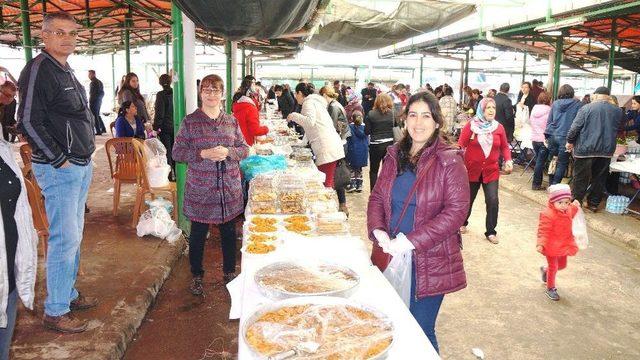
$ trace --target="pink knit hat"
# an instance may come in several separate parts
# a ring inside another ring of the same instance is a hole
[[[565,199],[571,199],[571,191],[569,185],[565,184],[555,184],[548,187],[549,201],[552,203]]]

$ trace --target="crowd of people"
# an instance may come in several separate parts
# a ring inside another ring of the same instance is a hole
[[[311,83],[301,80],[293,89],[287,84],[277,84],[267,91],[251,74],[244,78],[233,96],[232,113],[225,112],[223,104],[225,85],[220,75],[207,75],[198,84],[199,106],[184,118],[175,139],[171,75],[161,74],[151,118],[135,72],[126,74],[117,92],[118,114],[114,124],[116,137],[140,138],[158,137],[167,149],[167,161],[188,163],[183,211],[191,223],[189,258],[192,276],[188,290],[195,295],[203,294],[203,247],[211,224],[220,229],[223,258],[222,272],[226,283],[236,277],[236,226],[245,204],[240,161],[249,155],[249,147],[268,133],[268,128],[260,123],[260,112],[270,100],[311,149],[318,169],[325,174],[325,186],[336,190],[340,210],[348,214],[346,194],[363,192],[363,168],[369,166],[370,195],[367,210],[367,231],[373,245],[372,262],[384,271],[392,255],[413,250],[410,310],[437,351],[435,323],[444,295],[466,287],[461,246],[476,195],[482,187],[486,203],[485,239],[498,245],[499,177],[513,171],[514,143],[527,124],[536,158],[532,190],[543,190],[544,171],[549,165],[549,206],[541,213],[536,249],[546,256],[548,265],[541,268],[542,280],[547,283],[547,295],[553,300],[560,299],[555,286],[556,274],[577,251],[571,235],[571,220],[582,205],[595,213],[603,197],[609,165],[620,131],[640,131],[640,96],[633,97],[631,109],[624,114],[606,87],[596,88],[589,100],[578,101],[570,84],[561,85],[555,102],[539,81],[522,83],[515,105],[510,100],[508,82],[486,92],[465,87],[462,104],[455,103],[453,88],[446,83],[433,89],[428,83],[412,95],[409,85],[396,84],[387,92],[380,91],[372,81],[359,92],[337,80],[318,89]],[[44,50],[24,67],[17,81],[14,77],[0,85],[0,116],[5,141],[0,141],[0,207],[1,211],[0,256],[9,260],[0,266],[0,359],[6,359],[15,323],[18,299],[28,308],[33,308],[38,239],[33,226],[23,176],[14,158],[10,144],[18,132],[32,147],[33,174],[44,195],[49,231],[43,325],[66,334],[86,331],[88,322],[75,316],[75,312],[97,306],[99,300],[76,289],[87,196],[92,177],[95,136],[107,132],[99,111],[105,91],[94,70],[89,71],[89,97],[66,61],[75,49],[78,25],[69,13],[47,14],[42,23]],[[336,173],[340,167],[349,167],[352,180],[345,186],[336,185]],[[573,180],[571,188],[561,183],[573,157]]]

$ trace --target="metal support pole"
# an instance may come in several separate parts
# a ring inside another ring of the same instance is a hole
[[[424,54],[420,59],[420,64],[419,81],[419,88],[423,86],[423,68]]]
[[[463,100],[463,94],[465,70],[467,62],[465,61],[461,61],[460,68],[459,90],[459,104],[462,104]]]
[[[176,3],[172,1],[171,15],[172,19],[173,57],[174,84],[173,93],[173,111],[174,133],[178,133],[181,123],[186,113],[185,109],[184,82],[184,78],[183,39],[182,14]],[[178,225],[185,231],[190,222],[184,216],[183,212],[184,190],[185,186],[187,165],[183,163],[176,162],[176,175],[178,199],[179,217]]]
[[[555,55],[554,63],[553,82],[553,99],[557,98],[559,86],[560,78],[560,69],[562,61],[563,53],[563,37],[559,36],[556,40]]]
[[[232,73],[232,45],[230,40],[225,42],[226,66],[226,109],[227,113],[231,113],[232,107],[233,84]]]
[[[470,52],[469,50],[466,50],[464,66],[464,86],[467,86],[468,84],[469,70]]]
[[[116,85],[115,74],[115,53],[114,51],[111,55],[112,75],[112,94],[115,94]],[[116,108],[117,102],[117,96],[114,96],[114,102],[113,100],[114,108]]]
[[[242,46],[241,59],[241,75],[243,79],[246,75],[246,54],[244,45]]]
[[[616,31],[616,21],[615,17],[612,21],[611,33],[610,38],[610,44],[608,64],[608,71],[607,86],[611,92],[612,88],[615,58],[615,53]]]
[[[520,82],[523,83],[525,82],[526,69],[527,57],[527,53],[525,50],[523,60],[522,81]]]
[[[169,34],[166,34],[165,37],[165,74],[169,74],[169,42],[170,42],[169,38]]]
[[[232,80],[230,84],[231,86],[232,95],[238,88],[239,86],[237,72],[238,57],[237,59],[238,52],[237,41],[232,41],[231,44],[231,78]]]
[[[23,46],[25,53],[26,63],[32,59],[32,41],[30,31],[30,26],[29,9],[28,0],[20,0],[21,17],[21,21],[23,38]]]
[[[129,28],[131,24],[131,17],[132,13],[131,11],[131,7],[129,7],[129,9],[125,18],[125,37],[124,41],[125,49],[125,58],[126,72],[127,74],[131,72],[130,59],[130,32]]]

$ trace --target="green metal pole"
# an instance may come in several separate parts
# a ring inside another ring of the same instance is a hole
[[[469,72],[469,68],[470,54],[469,50],[466,50],[465,58],[464,73],[464,86],[467,86],[468,84]]]
[[[124,41],[125,49],[125,55],[126,73],[130,73],[131,72],[130,55],[130,32],[129,28],[131,24],[131,7],[129,7],[129,9],[125,19],[125,37]]]
[[[28,63],[32,58],[32,40],[30,32],[30,28],[29,9],[28,0],[20,0],[21,15],[21,19],[23,39],[23,45],[25,53],[25,58]]]
[[[226,109],[227,113],[231,113],[232,107],[232,98],[233,92],[232,85],[233,81],[232,76],[232,71],[231,67],[232,67],[231,41],[225,41],[226,67]]]
[[[173,0],[172,3],[171,14],[172,18],[173,56],[173,76],[177,77],[177,81],[174,82],[173,97],[173,110],[174,132],[176,135],[186,114],[186,106],[184,90],[184,65],[182,13]],[[183,213],[184,189],[185,188],[187,164],[178,162],[176,165],[176,176],[178,197],[179,217],[178,223],[183,230],[187,230],[190,222],[185,217]]]
[[[524,83],[525,81],[526,70],[527,56],[527,52],[524,52],[523,65],[522,75],[522,79],[521,83]]]
[[[169,45],[170,41],[169,38],[169,34],[166,34],[165,37],[165,74],[169,74]]]
[[[554,65],[553,82],[553,99],[557,98],[559,86],[560,78],[560,69],[562,61],[563,53],[563,37],[559,36],[556,40],[556,48]]]
[[[246,57],[245,48],[246,47],[242,46],[241,59],[241,68],[242,68],[241,73],[243,80],[246,75]]]
[[[419,81],[419,87],[422,87],[423,85],[423,68],[424,54],[420,59],[420,64]]]
[[[115,92],[116,87],[115,72],[115,52],[111,54],[112,74],[112,94],[116,93]],[[116,101],[116,97],[114,97],[114,108],[115,108],[117,100]]]
[[[607,86],[611,92],[611,90],[613,79],[614,70],[615,54],[616,29],[616,19],[613,19],[612,23],[610,45],[609,53],[608,70]]]

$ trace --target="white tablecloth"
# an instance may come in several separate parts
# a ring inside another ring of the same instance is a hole
[[[253,278],[256,271],[263,266],[277,261],[290,260],[323,260],[349,266],[361,276],[361,282],[356,292],[351,296],[352,300],[373,307],[387,314],[394,323],[394,343],[389,353],[388,359],[440,359],[433,347],[401,299],[377,268],[370,263],[368,249],[360,238],[351,236],[331,237],[306,237],[290,234],[276,252],[264,255],[242,254],[242,274],[228,286],[232,297],[232,307],[230,318],[240,317],[239,346],[238,355],[239,360],[252,359],[251,353],[243,339],[242,332],[244,321],[258,308],[263,304],[271,303],[271,300],[261,295]]]
[[[635,174],[640,175],[640,158],[636,159],[617,162],[612,162],[610,165],[610,170],[614,172],[626,172]]]

